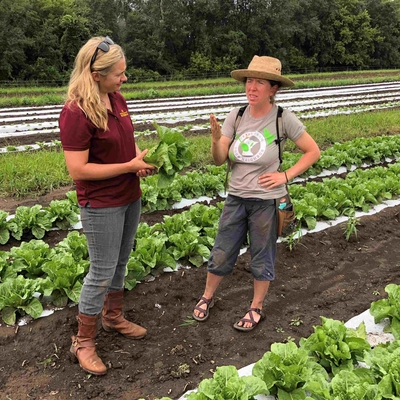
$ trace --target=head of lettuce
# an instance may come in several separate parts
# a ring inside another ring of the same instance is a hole
[[[155,147],[150,148],[144,159],[146,163],[153,165],[158,168],[158,185],[160,188],[164,188],[170,185],[177,173],[181,171],[186,167],[190,166],[192,159],[192,154],[189,149],[190,143],[180,132],[166,127],[160,126],[155,122],[154,123],[159,138],[159,142]]]

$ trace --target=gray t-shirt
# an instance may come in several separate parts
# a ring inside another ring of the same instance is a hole
[[[249,107],[247,107],[241,119],[237,130],[236,137],[229,150],[229,158],[231,163],[232,171],[228,190],[230,194],[240,197],[245,198],[273,199],[285,196],[286,188],[284,184],[271,190],[257,184],[259,176],[267,172],[274,172],[278,170],[279,166],[279,146],[275,141],[277,137],[276,128],[276,120],[278,108],[275,104],[270,112],[266,115],[260,118],[255,118],[250,115]],[[282,132],[280,132],[281,144],[282,151],[287,138],[293,141],[298,140],[306,128],[293,113],[288,110],[284,109],[282,117]],[[222,127],[222,135],[233,138],[235,121],[239,109],[235,107],[227,116]]]

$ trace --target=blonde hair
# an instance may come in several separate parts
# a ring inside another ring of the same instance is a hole
[[[108,53],[99,49],[95,60],[92,66],[89,65],[98,45],[106,38],[102,37],[93,37],[80,50],[75,59],[74,68],[71,74],[67,95],[67,103],[70,107],[76,105],[83,111],[88,119],[98,128],[108,130],[108,117],[106,105],[101,102],[99,87],[96,81],[93,79],[92,72],[97,71],[100,75],[105,76],[109,73],[112,68],[120,59],[125,57],[122,48],[117,44],[110,45]]]

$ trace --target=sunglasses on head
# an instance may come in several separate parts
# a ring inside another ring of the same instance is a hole
[[[103,51],[104,52],[108,52],[110,48],[110,45],[113,45],[114,43],[112,39],[110,37],[106,36],[104,40],[98,45],[91,59],[90,66],[90,70],[92,67],[92,66],[96,60],[96,59],[99,49]]]

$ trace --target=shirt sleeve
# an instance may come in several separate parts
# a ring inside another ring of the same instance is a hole
[[[232,138],[234,133],[234,127],[236,119],[237,113],[238,115],[239,108],[233,108],[228,114],[222,126],[222,135],[227,137]]]
[[[284,109],[282,116],[282,123],[284,135],[291,140],[294,141],[298,140],[303,133],[305,132],[306,128],[304,124],[298,119],[296,115],[289,110]]]
[[[64,106],[61,112],[59,120],[60,138],[63,149],[69,151],[83,151],[89,149],[94,127],[83,112],[82,110],[77,107],[72,107]]]

